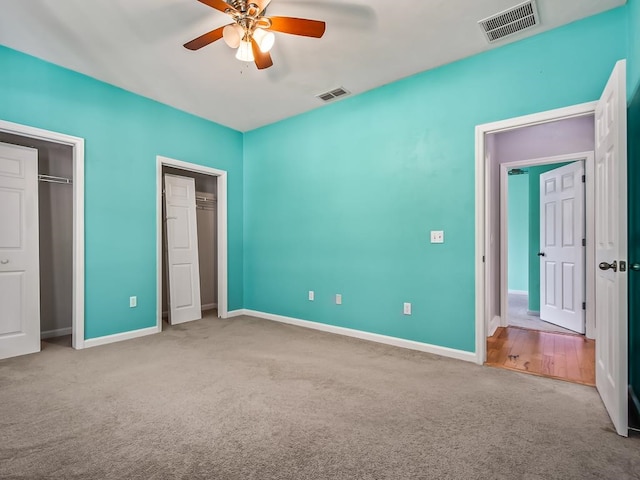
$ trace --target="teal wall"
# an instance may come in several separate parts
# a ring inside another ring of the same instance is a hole
[[[627,6],[382,87],[326,107],[244,134],[0,46],[0,115],[2,119],[83,137],[86,141],[86,339],[155,325],[157,266],[155,260],[155,156],[162,155],[229,171],[229,309],[248,308],[471,351],[474,347],[474,127],[478,124],[597,99],[615,62],[630,52],[629,83],[640,80],[637,36],[639,0],[631,0]],[[445,244],[429,244],[431,230],[445,230]],[[402,316],[402,302],[413,302],[413,316]],[[128,296],[138,295],[138,308],[128,309]],[[334,306],[333,294],[343,293],[344,305]],[[307,302],[309,289],[316,290],[316,302]]]
[[[479,124],[598,99],[616,61],[627,56],[627,23],[626,6],[374,90],[246,134],[244,139],[245,199],[244,300],[246,308],[357,329],[469,351],[474,351],[475,321],[474,264],[474,128]],[[429,230],[445,230],[445,244],[429,244]],[[402,316],[402,302],[413,302],[413,316]],[[333,302],[334,293],[343,293],[343,305],[337,307]],[[316,291],[316,302],[307,301],[307,289]]]
[[[243,232],[242,134],[224,127],[4,47],[0,47],[0,119],[85,138],[85,248],[86,281],[85,338],[91,338],[153,326],[156,322],[156,154],[228,171],[229,211],[229,309],[242,308],[243,269],[242,238]],[[138,295],[138,307],[130,309],[128,301],[130,295]]]
[[[508,291],[528,291],[529,275],[529,181],[527,173],[520,175],[509,175],[508,180],[508,216],[507,220],[508,240]]]
[[[529,183],[529,260],[529,286],[528,307],[529,311],[536,312],[540,312],[540,259],[537,255],[540,249],[540,175],[546,172],[565,165],[572,162],[554,164],[529,167],[529,173],[528,177]]]
[[[629,220],[628,228],[629,244],[628,260],[630,264],[640,263],[640,190],[638,186],[640,182],[640,88],[638,88],[629,106],[628,115],[628,139],[629,143],[628,172],[628,188]],[[637,397],[640,398],[640,271],[630,270],[628,275],[629,283],[629,371],[630,383]],[[640,404],[637,408],[640,414]]]
[[[640,0],[630,0],[627,7],[629,11],[629,27],[630,39],[628,64],[630,84],[633,93],[628,112],[628,168],[629,240],[629,263],[640,263],[640,187],[640,128]],[[636,399],[640,397],[640,272],[629,271],[629,372],[631,389],[635,392]],[[636,409],[640,414],[640,405],[636,405]]]
[[[629,49],[628,58],[628,91],[630,99],[640,86],[640,0],[628,0],[627,4],[628,18]]]

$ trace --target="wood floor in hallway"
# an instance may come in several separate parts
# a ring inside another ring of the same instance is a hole
[[[587,385],[595,386],[595,342],[580,335],[572,335],[559,333],[545,332],[515,327],[499,327],[494,335],[487,340],[487,365],[521,371],[533,374],[550,377]]]

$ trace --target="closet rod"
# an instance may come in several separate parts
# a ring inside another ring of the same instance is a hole
[[[38,177],[39,181],[47,182],[52,183],[67,184],[71,184],[73,183],[72,179],[67,178],[42,174],[39,174]]]

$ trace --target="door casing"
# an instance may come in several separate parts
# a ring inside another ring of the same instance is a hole
[[[72,147],[73,163],[73,219],[72,288],[72,348],[81,349],[85,348],[85,334],[84,321],[85,299],[84,223],[84,139],[64,134],[6,121],[0,120],[0,132],[66,145]]]
[[[486,339],[489,332],[489,325],[492,319],[488,318],[486,308],[488,301],[488,296],[493,289],[487,287],[489,283],[488,278],[489,270],[485,265],[491,265],[494,259],[489,248],[491,232],[486,223],[489,218],[489,180],[487,175],[486,148],[487,135],[550,122],[595,114],[597,102],[586,103],[508,119],[476,126],[475,132],[476,146],[475,150],[476,162],[476,202],[475,222],[476,242],[475,282],[476,286],[476,346],[475,351],[476,363],[480,365],[485,364],[487,352]],[[585,161],[587,180],[590,175],[589,168]],[[589,230],[589,222],[594,220],[587,215],[587,230]],[[589,211],[589,198],[587,198],[587,211]],[[579,159],[573,154],[570,159]]]
[[[162,328],[162,265],[163,260],[162,249],[162,196],[163,182],[162,167],[166,166],[217,177],[217,235],[218,255],[217,270],[218,318],[227,318],[228,312],[228,295],[227,212],[227,175],[226,171],[161,156],[157,156],[156,165],[156,203],[157,243],[156,247],[157,261],[157,327],[160,332]]]

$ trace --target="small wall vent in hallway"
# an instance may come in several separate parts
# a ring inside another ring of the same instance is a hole
[[[488,42],[492,43],[521,31],[531,28],[540,24],[539,17],[535,0],[529,0],[514,7],[487,18],[478,22],[487,38]]]
[[[342,96],[348,95],[351,93],[342,87],[335,88],[336,89],[323,93],[316,95],[316,97],[326,102],[328,102]]]

